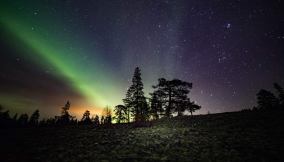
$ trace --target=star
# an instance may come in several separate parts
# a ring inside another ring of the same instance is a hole
[[[227,29],[230,29],[231,28],[231,24],[229,23],[227,23],[226,26]]]

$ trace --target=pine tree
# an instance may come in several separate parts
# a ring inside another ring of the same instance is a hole
[[[114,118],[117,122],[118,123],[124,122],[127,118],[127,110],[125,106],[123,105],[119,105],[115,106],[114,110],[115,116]]]
[[[72,118],[68,111],[70,109],[71,105],[69,101],[68,100],[64,107],[62,107],[62,110],[60,118],[61,123],[65,124],[69,123],[71,118]]]
[[[28,123],[29,118],[27,114],[21,114],[19,118],[18,117],[18,122],[20,126],[26,126]]]
[[[90,111],[86,110],[84,113],[82,118],[81,121],[83,124],[91,124],[92,122],[90,118]]]
[[[100,125],[99,116],[97,115],[95,115],[95,119],[94,117],[93,122],[95,126],[99,126]]]
[[[103,109],[103,113],[101,114],[103,114],[102,118],[103,120],[103,124],[107,125],[111,125],[112,123],[112,113],[111,109],[107,106]]]
[[[101,119],[101,123],[100,121],[101,125],[103,125],[105,121],[105,118],[102,114]]]
[[[131,108],[131,112],[134,117],[134,120],[137,121],[143,121],[147,120],[148,116],[148,107],[146,99],[144,95],[143,89],[143,85],[141,77],[141,71],[138,66],[137,68],[136,66],[132,80],[132,84],[130,88],[129,89],[130,94],[131,92],[130,102]]]
[[[37,125],[38,125],[40,115],[39,110],[35,110],[31,116],[29,121],[30,125],[36,126]]]
[[[12,124],[12,120],[9,113],[9,110],[4,111],[3,113],[2,109],[3,111],[3,108],[0,104],[0,128],[3,127],[8,127],[12,126],[13,122]]]

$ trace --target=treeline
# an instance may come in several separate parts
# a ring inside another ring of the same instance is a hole
[[[175,114],[179,116],[184,115],[185,111],[191,112],[191,114],[195,111],[200,109],[202,107],[194,103],[188,96],[189,93],[192,88],[192,83],[185,82],[178,79],[168,80],[164,78],[158,79],[158,84],[153,86],[153,91],[154,92],[150,93],[151,98],[146,98],[144,94],[142,81],[141,74],[141,70],[136,66],[132,80],[132,84],[128,89],[126,93],[126,97],[122,100],[123,104],[115,106],[114,111],[115,115],[114,119],[115,119],[117,123],[126,122],[128,123],[132,121],[135,122],[142,122],[159,119],[161,117],[170,117]]]
[[[22,114],[18,117],[18,116],[17,112],[12,118],[10,115],[8,110],[4,111],[3,112],[4,108],[0,105],[0,128],[7,127],[17,127],[34,126],[38,126],[39,122],[39,116],[40,118],[39,110],[34,111],[30,117],[26,113]]]
[[[40,114],[39,110],[35,110],[30,117],[27,113],[21,114],[18,118],[18,114],[16,114],[12,117],[10,115],[8,110],[4,111],[3,112],[4,108],[0,105],[0,128],[21,127],[40,127],[53,126],[74,125],[72,126],[81,125],[93,125],[94,127],[98,127],[107,126],[111,125],[112,119],[111,114],[111,109],[108,107],[104,108],[101,118],[97,114],[90,118],[90,111],[86,110],[83,114],[81,120],[77,120],[74,116],[70,115],[69,110],[71,106],[70,102],[68,100],[67,103],[61,109],[61,114],[60,116],[56,116],[52,118],[44,119],[40,120]]]

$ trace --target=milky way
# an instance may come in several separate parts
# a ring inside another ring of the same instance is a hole
[[[78,115],[87,109],[94,113],[99,113],[104,106],[108,105],[112,107],[119,104],[131,82],[131,78],[135,67],[139,66],[142,70],[142,77],[146,94],[152,91],[151,86],[157,83],[157,78],[164,77],[168,79],[179,78],[193,83],[193,87],[190,97],[203,107],[199,113],[233,111],[252,107],[255,103],[255,95],[260,88],[272,89],[272,83],[277,82],[284,85],[284,22],[282,10],[283,2],[279,1],[207,1],[160,1],[156,0],[146,1],[130,1],[125,0],[109,1],[104,0],[98,1],[16,1],[0,1],[1,56],[0,65],[0,103],[13,112],[31,112],[37,108],[45,115],[55,115],[69,98],[73,107],[73,114]]]

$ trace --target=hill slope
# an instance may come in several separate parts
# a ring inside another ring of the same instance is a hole
[[[284,148],[284,130],[283,126],[284,120],[284,111],[268,111],[264,112],[238,112],[206,115],[177,117],[169,119],[161,119],[154,122],[152,127],[142,128],[124,128],[102,129],[95,129],[89,127],[41,128],[8,129],[0,131],[3,142],[1,145],[0,161],[22,160],[27,161],[33,160],[46,161],[79,161],[83,160],[90,161],[102,160],[113,161],[127,161],[131,160],[146,161],[167,160],[174,161],[283,161],[284,157],[281,152]]]

